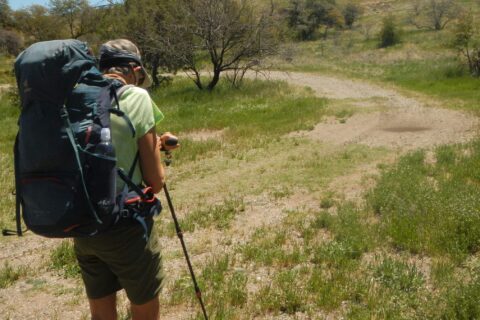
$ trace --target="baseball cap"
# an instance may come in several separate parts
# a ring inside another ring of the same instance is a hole
[[[147,88],[151,86],[152,82],[152,78],[147,72],[143,65],[140,52],[138,48],[135,44],[130,41],[126,39],[115,39],[117,40],[112,40],[105,43],[100,47],[99,65],[100,69],[106,69],[127,62],[133,62],[140,66],[143,74],[144,78],[143,82],[138,85],[143,88]]]

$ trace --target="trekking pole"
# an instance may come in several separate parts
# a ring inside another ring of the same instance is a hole
[[[190,259],[188,253],[181,228],[177,218],[169,192],[166,184],[164,184],[163,189],[167,200],[168,206],[170,211],[175,225],[176,233],[181,243],[184,255],[186,259],[189,270],[194,286],[195,293],[198,300],[200,304],[205,320],[208,320],[206,309],[202,298],[202,294],[197,282]],[[166,141],[166,146],[176,146],[178,143],[178,139],[174,138],[171,138]],[[165,153],[167,158],[165,163],[168,167],[171,163],[171,152],[165,149]]]

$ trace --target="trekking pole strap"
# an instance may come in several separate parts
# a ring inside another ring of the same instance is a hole
[[[202,297],[201,291],[198,285],[190,259],[187,250],[186,245],[183,238],[183,234],[181,230],[180,225],[176,216],[171,198],[167,187],[165,183],[163,188],[167,201],[175,226],[177,234],[180,240],[183,252],[187,262],[188,267],[194,286],[195,293],[200,304],[205,320],[209,320],[207,314]]]

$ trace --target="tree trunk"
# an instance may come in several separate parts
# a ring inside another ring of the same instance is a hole
[[[221,73],[220,69],[216,68],[214,70],[214,74],[212,79],[206,88],[210,91],[214,89],[214,88],[217,84],[220,78],[220,73]]]
[[[159,55],[154,55],[153,59],[152,60],[151,74],[153,82],[153,86],[154,88],[159,86],[160,84],[160,82],[157,75],[160,59],[159,60]]]

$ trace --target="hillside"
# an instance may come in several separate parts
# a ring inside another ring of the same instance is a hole
[[[173,165],[167,168],[168,183],[211,319],[480,319],[479,251],[480,247],[480,155],[478,107],[480,80],[471,76],[461,56],[451,45],[454,22],[441,31],[420,30],[407,22],[413,1],[366,1],[357,1],[364,10],[352,29],[330,30],[326,39],[320,38],[309,41],[285,41],[279,54],[266,63],[273,69],[259,74],[249,73],[241,86],[235,87],[223,80],[212,92],[198,90],[191,81],[180,75],[174,77],[172,83],[153,90],[151,94],[166,116],[158,131],[168,130],[178,134],[182,147],[173,153]],[[27,233],[23,238],[9,237],[0,238],[0,309],[3,319],[89,319],[88,305],[73,254],[71,241],[46,239]],[[159,193],[165,208],[157,222],[167,278],[161,298],[161,319],[202,319],[179,243],[162,193]],[[0,182],[0,227],[14,227],[13,164],[11,151],[17,128],[18,112],[10,93],[0,93]],[[387,48],[378,48],[378,34],[384,18],[392,15],[402,31],[401,42]],[[12,84],[11,57],[0,68],[0,84]],[[127,300],[123,292],[119,297],[119,319],[130,319]],[[480,9],[479,1],[461,1],[462,6],[477,16]]]

